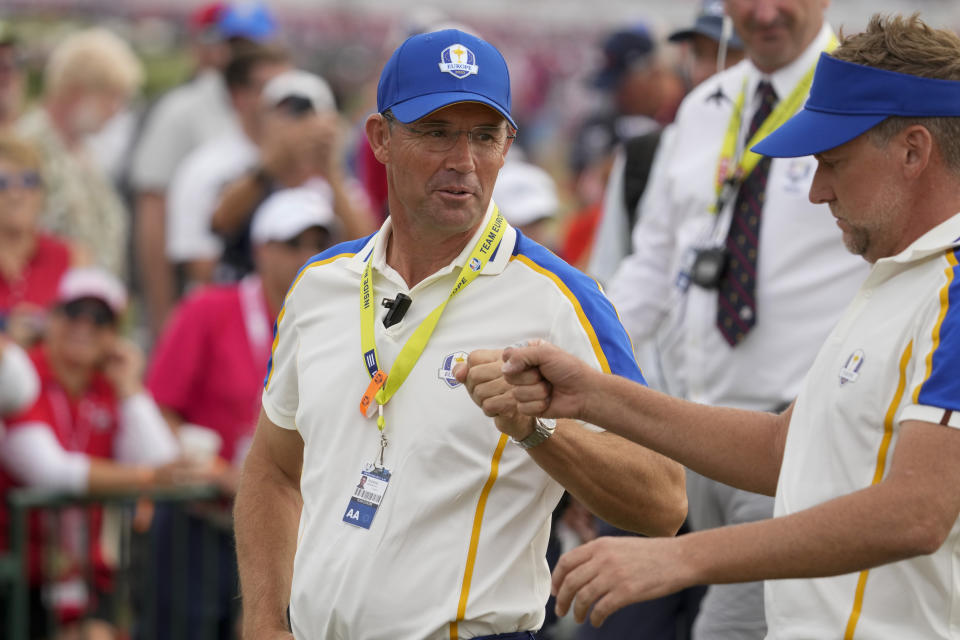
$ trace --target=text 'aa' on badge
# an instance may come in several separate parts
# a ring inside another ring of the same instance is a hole
[[[359,482],[355,488],[343,518],[345,523],[366,529],[370,528],[374,517],[381,503],[388,486],[391,474],[387,468],[369,465],[367,469],[363,470]]]

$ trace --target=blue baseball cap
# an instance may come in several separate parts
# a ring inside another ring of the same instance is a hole
[[[480,38],[456,29],[449,29],[412,36],[396,49],[382,71],[378,85],[377,108],[380,113],[390,110],[397,120],[404,123],[410,123],[446,106],[464,102],[476,102],[489,106],[505,117],[513,129],[518,127],[510,115],[511,103],[510,78],[506,62],[498,50]]]
[[[594,86],[603,89],[614,89],[634,66],[648,61],[655,50],[656,46],[648,28],[643,24],[637,24],[630,28],[614,32],[607,37],[603,45],[604,63],[593,79]]]
[[[722,40],[724,12],[724,0],[704,0],[700,12],[695,19],[694,23],[689,27],[675,31],[668,36],[669,42],[680,42],[691,39],[698,35],[703,35],[717,42]],[[728,48],[736,50],[743,50],[743,43],[737,34],[733,31],[728,42]]]
[[[815,72],[809,98],[801,111],[751,148],[754,152],[773,157],[797,157],[815,154],[837,147],[857,137],[891,116],[922,117],[960,117],[960,81],[929,78],[885,70],[840,60],[822,52]]]
[[[260,2],[233,2],[223,8],[217,21],[217,30],[223,38],[241,37],[256,41],[265,41],[274,36],[277,30],[276,21],[267,7]]]

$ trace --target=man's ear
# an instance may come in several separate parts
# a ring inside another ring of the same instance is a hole
[[[899,138],[904,150],[903,161],[903,168],[905,176],[909,178],[914,178],[921,174],[928,165],[934,152],[934,140],[929,130],[922,125],[916,124],[908,127],[902,132]]]
[[[380,113],[370,114],[365,123],[365,131],[371,148],[378,161],[384,164],[388,164],[389,156],[390,136],[389,123]]]

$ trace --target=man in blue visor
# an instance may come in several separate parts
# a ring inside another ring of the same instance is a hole
[[[820,57],[808,102],[802,111],[752,148],[773,157],[815,156],[819,164],[809,192],[811,201],[828,204],[848,248],[872,264],[870,274],[821,349],[794,404],[781,415],[706,407],[677,400],[619,379],[602,379],[552,345],[539,344],[506,352],[503,370],[522,413],[581,418],[666,454],[701,473],[738,487],[777,496],[774,519],[703,531],[671,539],[600,539],[564,555],[553,576],[559,614],[572,607],[578,620],[589,614],[595,624],[626,603],[657,597],[694,584],[764,580],[768,638],[945,638],[955,634],[960,592],[955,563],[960,534],[960,380],[956,363],[960,353],[960,38],[954,32],[932,29],[915,17],[873,17],[865,33],[847,37],[835,52]]]

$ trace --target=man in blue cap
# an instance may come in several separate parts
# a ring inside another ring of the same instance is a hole
[[[386,166],[390,216],[377,234],[324,251],[303,266],[279,313],[257,431],[246,460],[236,504],[236,529],[244,608],[245,638],[362,638],[369,640],[471,638],[528,639],[541,624],[550,585],[545,555],[551,513],[565,488],[603,517],[631,513],[616,524],[653,535],[673,535],[685,515],[682,468],[660,455],[576,421],[538,420],[515,413],[483,415],[452,372],[473,351],[550,335],[601,370],[643,382],[625,332],[596,284],[509,226],[490,197],[516,130],[510,111],[510,83],[506,62],[495,48],[477,37],[453,29],[412,36],[397,49],[384,68],[378,90],[378,112],[367,119],[366,132],[376,158]],[[499,361],[500,351],[484,351],[470,358]],[[489,389],[510,392],[503,380],[492,380]]]
[[[577,618],[600,624],[614,609],[694,584],[765,580],[769,638],[943,638],[952,636],[960,597],[955,567],[960,534],[960,386],[956,363],[960,352],[960,38],[953,31],[932,29],[915,17],[872,18],[866,32],[846,38],[838,50],[820,57],[809,98],[802,111],[754,147],[757,152],[783,158],[814,153],[818,166],[808,197],[828,204],[848,248],[872,264],[871,273],[820,350],[795,403],[781,415],[700,406],[676,400],[614,378],[600,380],[572,358],[547,344],[506,352],[504,369],[520,411],[534,415],[574,416],[602,425],[728,484],[777,496],[774,519],[703,531],[669,540],[599,540],[568,553],[559,563],[553,579],[560,614],[573,605]]]

